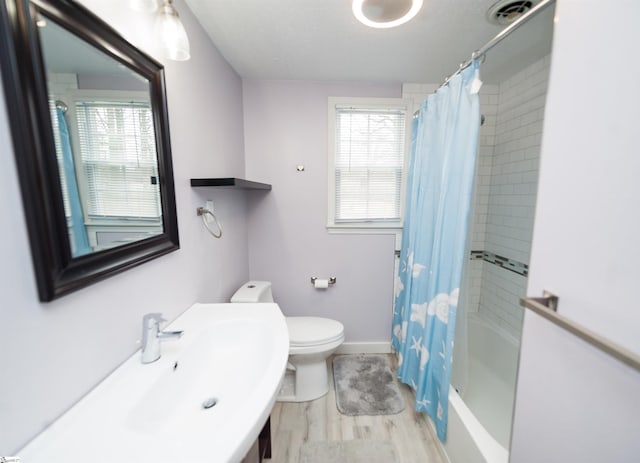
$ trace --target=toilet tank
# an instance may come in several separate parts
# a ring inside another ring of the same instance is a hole
[[[234,303],[245,302],[243,303],[252,302],[265,303],[270,302],[274,302],[271,287],[271,282],[265,281],[249,281],[238,289],[231,298],[230,302]]]

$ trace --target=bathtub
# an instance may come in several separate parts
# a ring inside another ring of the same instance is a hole
[[[444,448],[451,463],[507,463],[509,456],[508,452],[519,347],[518,341],[505,331],[484,320],[476,313],[471,313],[468,320],[468,333],[469,361],[468,382],[463,399],[452,386],[450,389],[447,439]]]

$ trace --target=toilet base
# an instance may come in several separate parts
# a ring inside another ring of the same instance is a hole
[[[329,391],[328,375],[326,357],[310,362],[306,362],[288,366],[279,395],[277,396],[276,400],[282,402],[303,402],[317,399],[325,395]]]

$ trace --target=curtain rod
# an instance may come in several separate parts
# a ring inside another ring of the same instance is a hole
[[[445,85],[456,75],[469,66],[470,66],[474,59],[485,57],[486,53],[494,47],[522,25],[530,20],[556,1],[557,0],[543,0],[528,12],[516,20],[514,22],[504,29],[482,47],[472,53],[471,57],[467,60],[461,63],[458,69],[452,74],[446,78],[439,88]]]
[[[55,100],[55,107],[65,113],[68,111],[68,106],[64,101],[60,100]]]

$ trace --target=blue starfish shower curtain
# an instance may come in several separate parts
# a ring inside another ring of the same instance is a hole
[[[62,162],[65,175],[67,192],[70,211],[70,237],[72,256],[75,257],[92,252],[87,236],[77,182],[73,155],[67,123],[63,112],[60,108],[56,108],[56,112],[60,141],[60,146],[62,153]]]
[[[422,104],[417,120],[414,119],[406,208],[399,268],[396,283],[393,324],[392,344],[398,355],[398,377],[416,392],[415,409],[427,412],[435,421],[438,437],[445,441],[456,312],[461,281],[468,221],[473,184],[480,121],[478,92],[479,88],[478,64],[474,61],[471,65],[455,76]]]

